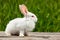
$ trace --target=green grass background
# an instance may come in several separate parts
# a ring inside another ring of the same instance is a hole
[[[36,26],[34,30],[32,31],[36,32],[34,31],[41,32],[60,32],[60,0],[0,0],[0,31],[4,31],[8,22],[13,19],[19,17],[23,17],[23,16],[20,11],[19,8],[19,4],[25,4],[28,8],[28,10],[34,13],[38,18],[38,23],[37,21]]]

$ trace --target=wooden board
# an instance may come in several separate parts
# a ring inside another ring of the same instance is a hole
[[[28,32],[28,34],[29,36],[20,37],[18,36],[7,36],[2,30],[0,33],[0,40],[60,40],[60,33],[55,33],[57,32],[52,33],[46,32]]]

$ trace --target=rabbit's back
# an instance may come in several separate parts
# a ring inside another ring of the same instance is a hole
[[[15,32],[19,31],[19,28],[16,26],[20,23],[22,23],[22,18],[17,18],[15,19],[14,19],[10,21],[9,22],[6,27],[5,31],[8,32],[8,31],[11,32],[15,33]],[[21,26],[21,25],[20,24],[20,26]]]

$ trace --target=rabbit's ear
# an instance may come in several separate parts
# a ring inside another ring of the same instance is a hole
[[[23,4],[18,6],[20,7],[19,8],[22,14],[23,13],[25,15],[26,15],[28,11],[26,6]]]

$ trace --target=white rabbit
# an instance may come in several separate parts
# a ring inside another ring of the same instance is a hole
[[[10,21],[7,25],[6,30],[5,28],[5,32],[8,36],[12,36],[10,35],[13,34],[19,33],[19,36],[24,36],[24,33],[28,34],[27,33],[27,32],[32,31],[35,27],[35,22],[37,22],[37,18],[36,15],[35,15],[32,13],[28,11],[27,7],[23,4],[18,6],[20,7],[19,8],[21,12],[24,16],[23,18],[17,18]]]

